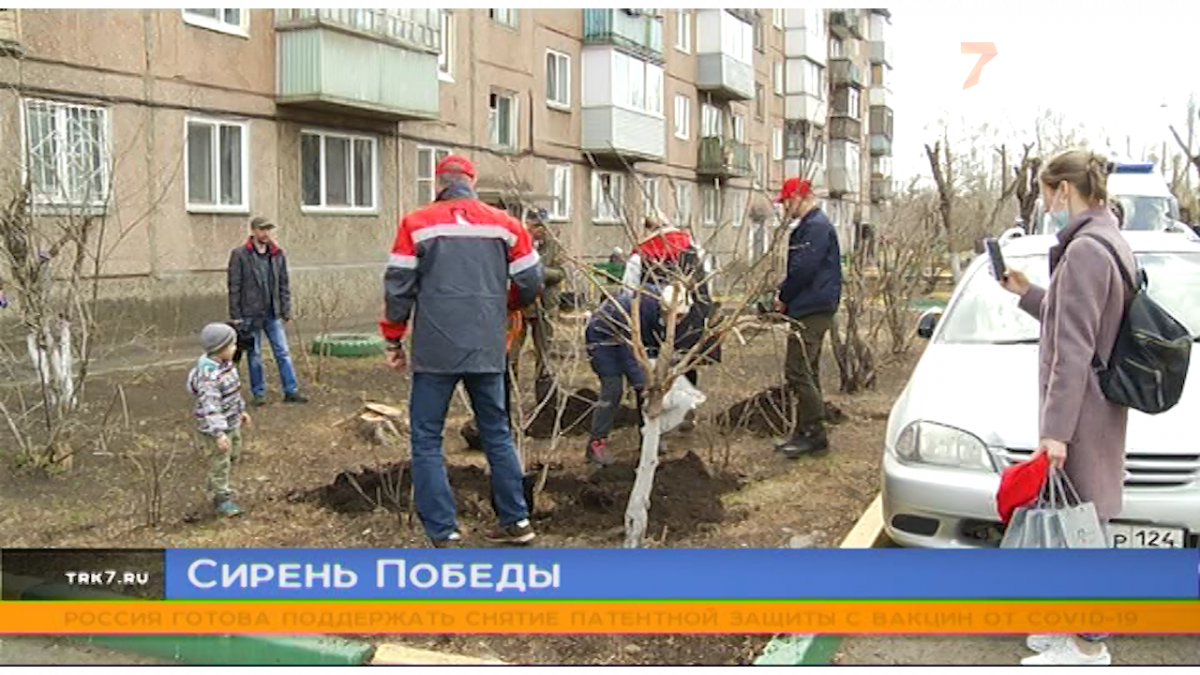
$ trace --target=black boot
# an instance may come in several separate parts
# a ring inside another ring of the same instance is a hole
[[[795,434],[792,438],[776,447],[776,449],[789,459],[797,459],[807,455],[818,456],[827,453],[829,447],[826,433],[823,426],[817,425]]]

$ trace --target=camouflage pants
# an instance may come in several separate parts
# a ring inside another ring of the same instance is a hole
[[[228,432],[227,436],[230,441],[230,452],[224,452],[219,449],[216,437],[201,433],[196,443],[208,456],[208,472],[206,490],[212,499],[216,503],[230,499],[234,493],[230,485],[231,466],[239,458],[242,448],[242,438],[240,429]]]

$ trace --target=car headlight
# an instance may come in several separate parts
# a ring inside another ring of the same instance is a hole
[[[895,450],[900,460],[909,463],[920,463],[943,466],[980,470],[994,470],[985,444],[978,437],[958,429],[930,422],[914,422],[906,427],[901,433],[896,443]]]

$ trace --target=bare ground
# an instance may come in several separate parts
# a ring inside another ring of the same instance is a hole
[[[51,478],[11,469],[0,475],[0,546],[22,547],[425,547],[420,528],[405,512],[379,508],[336,509],[318,496],[344,472],[378,471],[405,459],[407,447],[373,447],[336,424],[354,415],[368,399],[406,408],[407,382],[375,360],[334,360],[325,364],[322,384],[306,387],[314,402],[300,407],[274,401],[257,411],[247,435],[247,455],[233,470],[239,501],[248,514],[234,521],[188,520],[203,507],[204,458],[191,447],[190,401],[183,387],[187,366],[161,367],[97,377],[88,386],[88,412],[97,429],[119,383],[126,391],[133,429],[114,433],[104,452],[93,442],[77,444],[73,470]],[[888,410],[912,368],[911,356],[882,367],[877,390],[853,396],[829,395],[847,418],[830,432],[833,450],[827,457],[789,462],[772,451],[772,439],[719,427],[713,419],[731,404],[781,382],[782,343],[762,337],[745,347],[727,346],[725,364],[701,371],[701,387],[709,396],[693,433],[667,435],[652,504],[648,545],[667,547],[785,547],[796,537],[811,546],[835,546],[876,493],[883,431]],[[537,545],[545,547],[610,547],[622,544],[622,516],[638,455],[636,430],[625,429],[614,435],[611,447],[619,465],[606,470],[589,469],[582,461],[584,438],[571,436],[547,440],[523,439],[523,451],[531,463],[550,465],[545,488],[537,497]],[[516,662],[537,663],[746,663],[765,646],[766,636],[414,636],[387,640]],[[457,428],[470,417],[462,401],[455,399],[447,425],[446,454],[469,544],[480,545],[471,533],[492,524],[483,454],[466,449]],[[146,497],[152,485],[151,459],[163,466],[161,523],[147,526]],[[595,386],[585,368],[574,362],[565,386]],[[836,391],[835,367],[826,363],[826,391]],[[310,363],[297,361],[303,381],[312,383]],[[0,447],[12,447],[10,439],[0,436]]]

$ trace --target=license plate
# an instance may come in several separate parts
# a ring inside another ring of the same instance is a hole
[[[1173,528],[1164,528],[1133,525],[1110,524],[1108,528],[1111,548],[1181,548],[1186,546],[1186,534],[1183,529]]]

